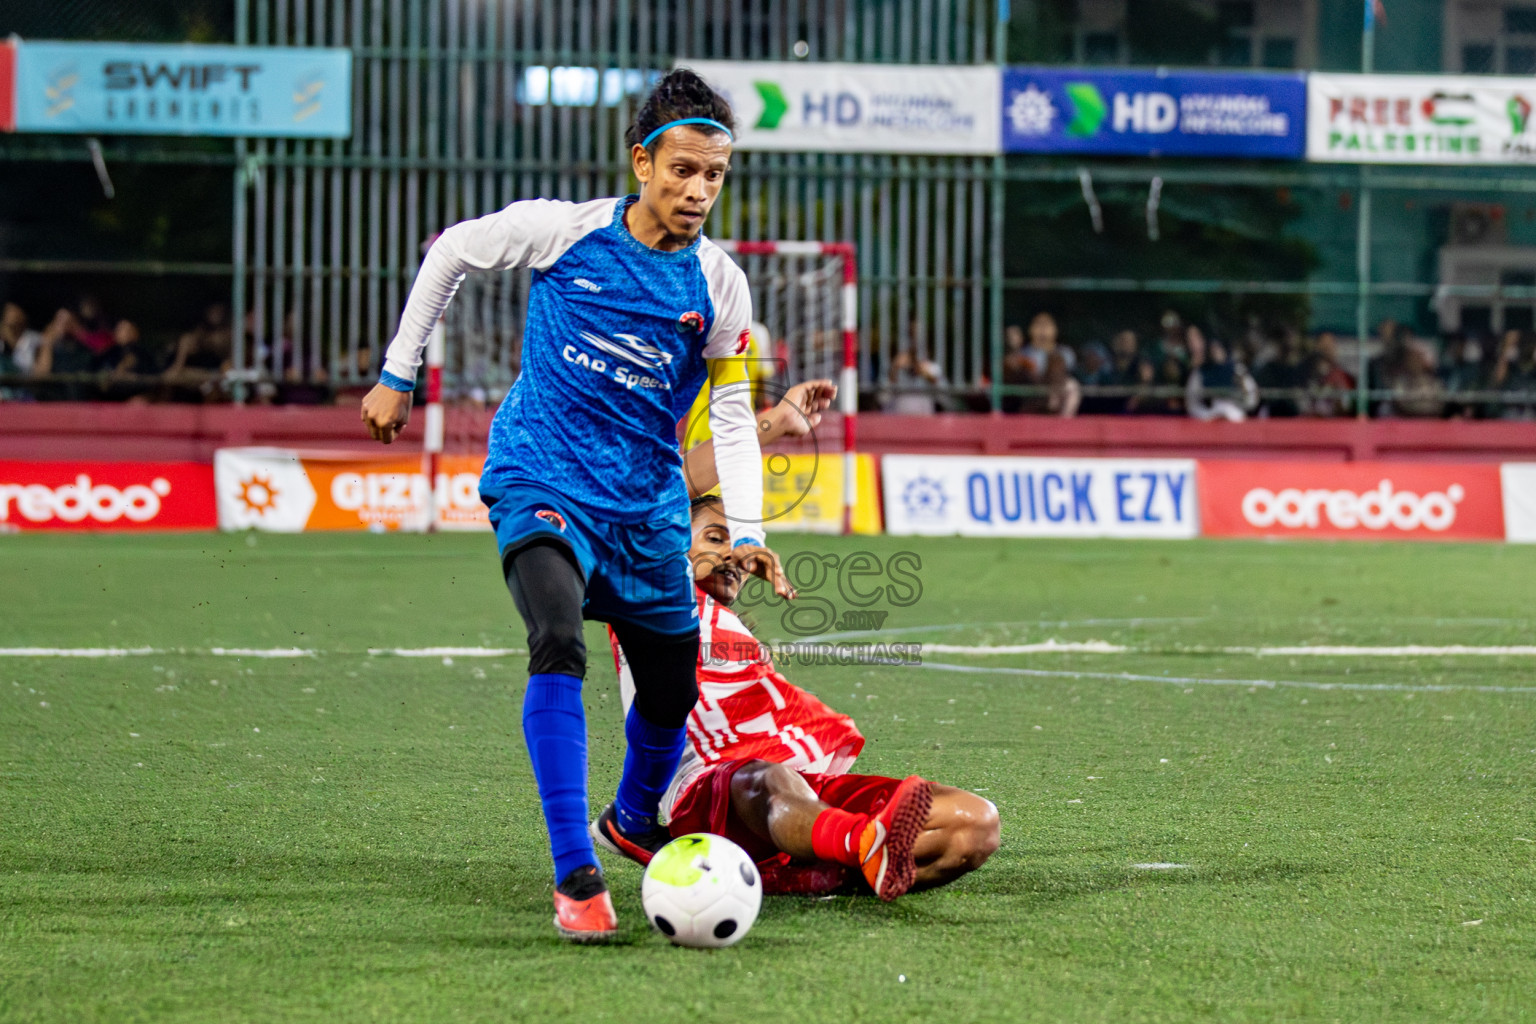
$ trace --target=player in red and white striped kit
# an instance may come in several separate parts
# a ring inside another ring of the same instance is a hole
[[[730,608],[744,579],[729,559],[729,532],[719,499],[706,497],[692,503],[692,550],[700,620],[699,699],[688,719],[688,748],[661,805],[671,836],[706,831],[733,839],[760,863],[767,892],[821,892],[841,887],[855,868],[883,900],[893,899],[912,888],[941,885],[980,866],[999,845],[997,809],[982,796],[913,776],[901,779],[847,773],[865,744],[852,719],[833,710],[777,673],[766,650]],[[611,827],[606,814],[593,823],[593,835],[604,847],[646,864],[653,851],[636,846]],[[622,650],[609,632],[626,706],[632,692]]]

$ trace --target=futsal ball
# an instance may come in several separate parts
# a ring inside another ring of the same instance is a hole
[[[642,903],[650,924],[678,945],[700,948],[719,948],[735,944],[749,931],[760,909],[763,885],[755,864],[742,848],[722,836],[700,833],[678,837],[657,852],[647,867],[642,882]]]

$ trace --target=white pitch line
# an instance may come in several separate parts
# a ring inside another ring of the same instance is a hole
[[[1023,627],[1037,630],[1100,626],[1119,626],[1136,627],[1150,624],[1193,623],[1207,621],[1204,617],[1142,617],[1138,618],[1108,618],[1065,620],[1002,621],[998,622],[933,624],[918,626],[885,628],[877,630],[854,630],[826,633],[803,638],[808,642],[856,639],[866,637],[902,636],[951,630]]]
[[[1301,688],[1315,690],[1414,692],[1480,692],[1513,694],[1536,693],[1536,687],[1507,687],[1492,685],[1467,685],[1429,684],[1425,685],[1349,683],[1337,683],[1284,680],[1216,678],[1140,675],[1142,674],[973,666],[924,661],[919,664],[904,663],[902,667],[974,674],[995,674],[1042,678],[1064,678],[1191,685]]]
[[[371,647],[367,652],[369,656],[391,656],[411,658],[455,657],[501,657],[528,654],[527,650],[518,648],[458,647],[438,647],[377,649]]]
[[[9,647],[0,649],[0,657],[37,658],[78,658],[91,659],[137,657],[156,655],[174,656],[181,655],[246,658],[310,658],[328,655],[355,656],[364,653],[371,657],[385,656],[427,658],[446,657],[499,657],[527,654],[526,649],[515,648],[465,647],[446,647],[369,649],[365,652],[342,650],[321,650],[285,647],[281,648],[157,648],[151,647],[115,648]]]
[[[1451,657],[1474,656],[1507,657],[1536,657],[1536,645],[1439,645],[1364,646],[1334,645],[1261,646],[1138,646],[1118,645],[1100,641],[1062,642],[1051,639],[1036,643],[1007,645],[965,645],[922,643],[923,652],[985,656],[1043,653],[1081,653],[1154,655],[1223,654],[1266,657],[1287,656],[1353,657]]]
[[[161,652],[154,648],[57,648],[35,647],[17,647],[15,648],[0,648],[0,656],[9,657],[20,657],[111,658],[148,655]]]
[[[926,643],[921,644],[924,653],[1001,655],[1006,654],[1065,653],[1119,654],[1131,652],[1131,648],[1101,641],[1062,642],[1051,639],[1042,642],[1026,644],[987,646],[957,645]]]
[[[1189,865],[1179,863],[1165,862],[1152,862],[1148,863],[1138,863],[1130,865],[1132,868],[1140,870],[1152,870],[1157,871],[1166,870],[1187,869]]]
[[[229,648],[216,647],[208,649],[207,653],[212,656],[219,657],[287,658],[306,657],[315,657],[319,652],[314,650],[295,648],[273,648],[269,649],[251,648]],[[202,653],[190,651],[187,653]]]

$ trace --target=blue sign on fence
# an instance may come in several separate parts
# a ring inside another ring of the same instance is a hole
[[[1006,69],[1003,78],[1003,147],[1006,152],[1072,153],[1300,159],[1305,151],[1306,84],[1303,74],[1252,74],[1133,71],[1016,67]]]
[[[343,49],[51,42],[22,42],[16,46],[16,131],[25,132],[345,138],[351,134],[351,53]]]

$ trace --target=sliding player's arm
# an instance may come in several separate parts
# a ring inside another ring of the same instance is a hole
[[[761,415],[757,424],[757,434],[760,448],[782,437],[802,437],[807,435],[820,423],[823,413],[836,397],[836,386],[831,380],[821,379],[803,382],[789,389],[773,409]],[[713,438],[708,438],[684,454],[684,472],[691,500],[714,489],[719,483],[715,465]]]
[[[570,221],[571,204],[542,200],[518,201],[495,213],[448,227],[430,246],[414,281],[396,335],[389,345],[379,383],[363,399],[361,415],[373,439],[390,444],[407,423],[417,374],[430,333],[468,272],[476,270],[499,270],[540,265],[550,257],[562,241],[562,227]]]
[[[761,451],[758,439],[758,427],[751,403],[751,388],[744,359],[719,357],[708,361],[711,394],[709,412],[714,452],[714,462],[731,538],[731,556],[738,566],[770,583],[778,595],[787,599],[795,596],[778,558],[764,543],[762,510],[763,500]]]

